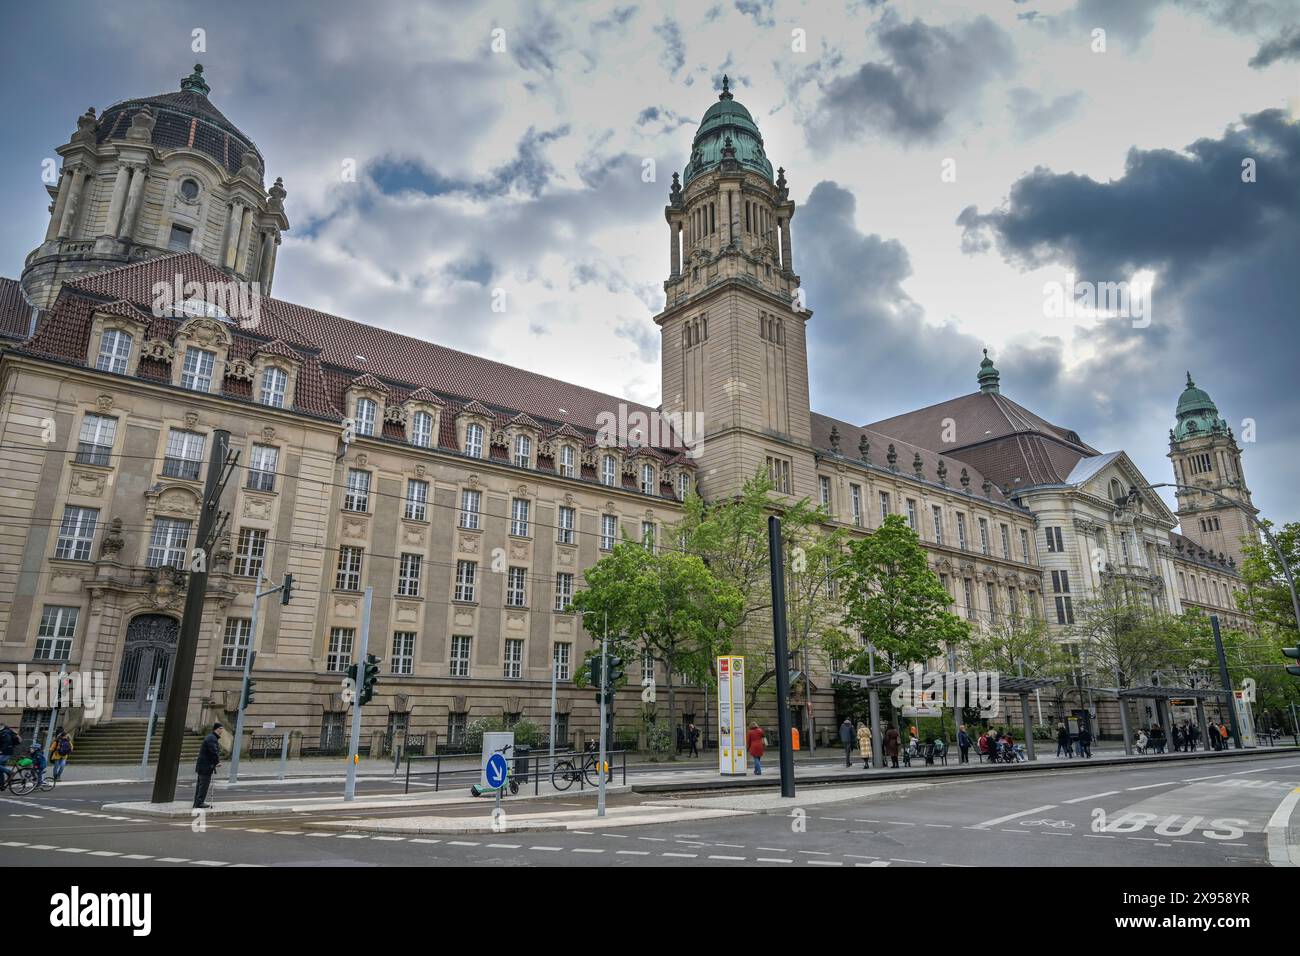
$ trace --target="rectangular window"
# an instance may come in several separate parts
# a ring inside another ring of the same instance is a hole
[[[678,489],[679,499],[683,501],[685,500],[690,490],[690,476],[684,473],[678,475]]]
[[[433,443],[433,417],[430,413],[423,411],[416,411],[412,417],[411,432],[411,444],[420,447],[431,447]]]
[[[429,486],[428,480],[408,479],[405,506],[405,519],[423,521],[427,520],[427,510]]]
[[[97,370],[110,372],[118,374],[126,374],[128,366],[132,342],[132,335],[120,330],[106,330],[101,337],[101,344],[96,363]]]
[[[461,602],[475,602],[476,570],[477,566],[476,562],[462,560],[457,562],[457,573],[454,594],[454,600]]]
[[[766,460],[769,476],[773,483],[775,492],[789,494],[791,489],[791,475],[790,462],[784,459],[768,456]]]
[[[640,488],[642,493],[648,495],[657,494],[658,486],[655,467],[650,464],[643,464],[641,471],[641,479]]]
[[[205,445],[205,436],[194,432],[173,429],[169,433],[162,471],[163,476],[188,480],[198,480],[203,460]]]
[[[891,512],[890,493],[882,491],[879,494],[881,521],[883,522]]]
[[[465,741],[468,722],[468,714],[464,712],[449,712],[447,737],[449,745],[453,747],[463,745]]]
[[[829,476],[819,476],[819,498],[821,506],[831,511],[831,480]]]
[[[652,552],[657,552],[655,526],[653,522],[649,521],[643,521],[641,526],[642,530],[641,538],[642,544]]]
[[[617,471],[617,463],[614,455],[604,455],[601,460],[601,483],[608,486],[614,486],[616,483]]]
[[[168,247],[169,251],[186,252],[191,251],[192,229],[173,223],[170,228]]]
[[[452,636],[450,664],[450,676],[457,677],[468,677],[470,669],[471,637],[463,635]]]
[[[1010,560],[1011,552],[1009,530],[1008,525],[1002,524],[1000,530],[1002,552],[1004,559]]]
[[[278,451],[276,447],[258,444],[253,444],[251,449],[247,474],[246,487],[251,490],[268,492],[274,490],[276,474],[278,463]]]
[[[243,668],[251,640],[251,618],[226,618],[219,667]]]
[[[111,457],[114,444],[117,419],[94,414],[85,414],[79,436],[76,463],[106,466],[111,465]]]
[[[553,665],[555,669],[556,679],[560,681],[570,680],[571,654],[572,643],[566,642],[557,642],[553,649]]]
[[[917,502],[912,499],[907,499],[906,503],[907,507],[908,523],[910,528],[914,531],[919,533],[917,513]]]
[[[263,530],[245,528],[240,530],[237,542],[233,572],[236,576],[259,577],[264,564],[267,536],[267,532]]]
[[[147,566],[154,568],[169,565],[179,569],[184,569],[187,562],[191,522],[183,519],[155,518],[151,532],[151,537],[147,557]]]
[[[416,632],[394,632],[390,667],[391,673],[397,675],[409,675],[413,673]]]
[[[286,392],[288,377],[285,371],[276,367],[268,367],[263,370],[261,383],[260,402],[264,405],[276,408],[283,408],[285,404]]]
[[[343,506],[344,510],[358,512],[367,512],[371,482],[371,475],[369,471],[357,469],[349,469]]]
[[[557,542],[572,545],[575,539],[576,509],[562,505],[558,510]]]
[[[1026,563],[1030,563],[1029,544],[1029,535],[1027,529],[1020,529],[1020,533],[1022,553],[1022,561]]]
[[[326,670],[332,672],[344,672],[352,662],[353,648],[355,633],[355,628],[336,627],[331,629],[331,634],[327,653]]]
[[[508,679],[519,679],[522,675],[522,666],[524,643],[523,639],[507,639],[505,643],[504,662],[504,677]]]
[[[525,435],[517,435],[515,439],[514,450],[514,463],[517,467],[526,468],[532,468],[532,442],[530,437]]]
[[[506,599],[506,605],[513,607],[526,607],[526,568],[512,566],[508,568]]]
[[[64,661],[69,660],[79,614],[78,607],[54,606],[44,606],[38,628],[35,652],[35,659],[49,661]]]
[[[92,544],[97,525],[99,509],[71,506],[65,506],[60,526],[55,555],[57,559],[86,561],[91,559]]]
[[[414,597],[419,596],[421,587],[422,556],[418,554],[404,553],[400,555],[397,592],[398,596]]]
[[[567,611],[572,603],[573,596],[574,574],[560,572],[556,576],[555,610],[559,612]]]
[[[484,430],[482,425],[471,423],[466,426],[465,441],[465,454],[472,458],[484,458]]]
[[[987,555],[990,553],[989,529],[987,518],[980,517],[978,520],[981,553]]]
[[[372,436],[376,435],[377,402],[367,398],[357,398],[355,406],[355,431],[358,436]]]
[[[609,551],[613,549],[616,542],[617,528],[617,516],[613,515],[602,515],[601,519],[600,550]]]
[[[1047,527],[1045,530],[1046,534],[1047,548],[1049,553],[1064,553],[1063,539],[1060,527]]]
[[[181,380],[182,388],[203,392],[210,392],[216,356],[214,352],[189,346],[186,350],[183,362]]]
[[[963,590],[967,619],[975,620],[976,610],[974,601],[972,580],[968,579],[963,579]]]
[[[530,502],[526,499],[517,498],[512,500],[512,517],[510,534],[514,536],[525,537],[529,536],[529,522]]]
[[[1056,593],[1069,593],[1070,589],[1068,571],[1051,571],[1052,577],[1053,591]]]
[[[942,510],[941,506],[932,506],[932,521],[935,544],[943,544],[943,533]]]
[[[967,546],[965,515],[960,512],[956,512],[957,538],[958,547],[962,550],[966,550]]]
[[[861,486],[854,484],[850,484],[851,508],[851,515],[853,526],[862,527],[862,497]]]
[[[463,489],[461,495],[460,520],[460,527],[476,531],[480,526],[481,502],[481,492],[469,489]]]
[[[989,617],[990,621],[996,621],[998,617],[998,609],[995,585],[991,583],[986,583],[986,597],[989,609]]]
[[[357,591],[361,590],[361,574],[364,550],[359,547],[345,546],[340,548],[335,587],[340,590]]]
[[[574,448],[569,445],[564,445],[560,447],[559,458],[559,474],[564,477],[572,478],[577,476],[576,458]]]
[[[1074,624],[1075,620],[1072,607],[1072,599],[1068,596],[1057,596],[1055,599],[1055,604],[1057,616],[1057,623],[1061,625],[1070,624]]]

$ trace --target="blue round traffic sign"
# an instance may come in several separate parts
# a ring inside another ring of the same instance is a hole
[[[489,757],[485,767],[485,774],[488,786],[499,789],[505,782],[507,771],[507,761],[502,753],[493,753]]]

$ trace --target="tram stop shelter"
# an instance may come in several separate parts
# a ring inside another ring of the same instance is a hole
[[[1037,759],[1029,699],[1031,693],[1051,687],[1061,682],[1059,677],[1030,677],[997,675],[996,697],[1000,706],[1002,697],[1013,694],[1019,697],[1021,708],[1021,723],[1027,758],[1032,761]],[[868,690],[869,695],[873,751],[873,766],[879,767],[883,766],[880,723],[879,694],[882,689],[890,691],[900,683],[894,674],[863,675],[835,672],[832,676],[832,682],[855,684]],[[961,726],[960,706],[953,706],[955,723],[954,727]],[[947,672],[935,672],[937,676],[943,676]]]
[[[1133,755],[1133,737],[1130,728],[1127,703],[1133,700],[1152,700],[1155,705],[1155,713],[1167,739],[1172,739],[1173,724],[1169,709],[1171,700],[1195,699],[1197,724],[1201,734],[1201,740],[1209,742],[1205,704],[1206,699],[1217,699],[1225,702],[1235,746],[1241,748],[1240,733],[1233,708],[1232,693],[1222,688],[1198,688],[1158,685],[1145,685],[1135,687],[1112,689],[1093,689],[1112,692],[1118,697],[1124,746],[1126,755]]]

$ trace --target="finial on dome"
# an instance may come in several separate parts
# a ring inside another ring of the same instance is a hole
[[[1190,371],[1186,371],[1186,386],[1189,388],[1194,387],[1194,383],[1190,374]]]
[[[983,351],[984,357],[980,365],[980,369],[977,379],[982,393],[998,393],[1000,389],[1000,374],[989,357],[987,347]]]
[[[210,92],[210,88],[203,76],[203,68],[201,64],[195,64],[193,73],[181,80],[181,90],[184,92],[192,92],[205,96]]]
[[[729,90],[729,78],[725,73],[722,82],[722,91],[719,96],[719,100],[726,100],[733,99],[733,97]]]

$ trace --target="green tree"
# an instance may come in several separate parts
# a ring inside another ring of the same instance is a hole
[[[843,625],[858,633],[884,655],[891,669],[933,659],[947,646],[960,646],[967,641],[970,631],[968,623],[946,610],[952,599],[930,566],[918,537],[900,515],[889,515],[878,530],[849,544],[848,557],[838,570],[844,607]],[[865,651],[860,650],[849,669],[859,672],[865,671]]]
[[[1077,623],[1070,632],[1077,642],[1077,661],[1081,684],[1086,678],[1123,687],[1147,685],[1156,671],[1186,667],[1188,651],[1187,627],[1179,618],[1156,611],[1140,592],[1134,591],[1122,578],[1106,574],[1094,597],[1076,604]]]
[[[1289,638],[1283,637],[1283,644],[1294,646],[1297,640],[1297,623],[1293,604],[1280,561],[1272,546],[1264,541],[1254,540],[1243,547],[1244,556],[1241,571],[1246,588],[1246,594],[1239,597],[1239,603],[1243,610],[1253,614],[1261,629],[1266,625],[1278,630],[1291,632]],[[1287,524],[1273,534],[1293,571],[1300,569],[1300,523],[1293,522]],[[1269,521],[1260,522],[1271,530],[1273,526]]]

